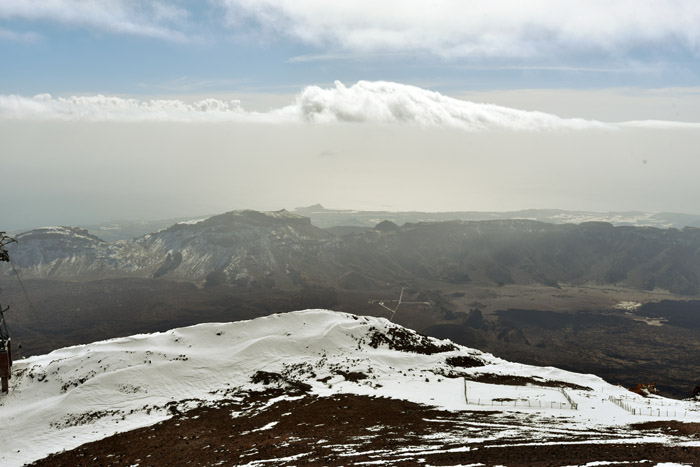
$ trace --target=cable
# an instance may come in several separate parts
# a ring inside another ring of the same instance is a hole
[[[11,266],[17,278],[20,285],[33,313],[35,319],[42,333],[46,338],[47,334],[32,302],[17,269],[13,260],[9,258]]]

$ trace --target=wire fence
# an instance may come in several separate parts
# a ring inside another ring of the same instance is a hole
[[[543,408],[567,410],[578,410],[578,406],[562,388],[558,388],[568,402],[550,401],[535,400],[516,398],[484,398],[474,397],[470,398],[468,394],[467,381],[465,377],[464,382],[464,397],[467,405],[487,406],[496,407],[510,407],[533,408]]]
[[[545,401],[538,400],[532,401],[528,399],[513,399],[507,398],[485,399],[478,398],[476,399],[468,399],[466,404],[470,405],[499,407],[544,408],[577,410],[578,409],[567,402]]]
[[[660,417],[684,418],[690,416],[698,416],[698,409],[700,405],[691,401],[687,401],[687,407],[678,404],[682,401],[655,400],[647,401],[655,404],[639,406],[637,399],[621,396],[617,397],[610,395],[607,399],[633,415]],[[464,398],[467,405],[498,407],[511,407],[574,410],[578,410],[579,406],[571,397],[564,388],[558,388],[559,393],[565,398],[567,402],[535,400],[526,398],[512,398],[508,397],[498,398],[490,398],[470,397],[466,378],[464,378]]]
[[[668,405],[663,405],[663,401],[661,401],[661,407],[643,406],[644,407],[635,406],[625,400],[621,397],[608,396],[608,400],[634,415],[640,415],[662,417],[688,417],[688,410],[670,406]]]
[[[574,402],[567,392],[562,388],[560,386],[559,390],[562,394],[567,400],[571,406],[572,410],[578,410],[578,404]]]

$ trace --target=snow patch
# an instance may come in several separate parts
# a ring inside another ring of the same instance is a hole
[[[616,426],[665,418],[700,422],[700,403],[640,397],[592,375],[581,375],[549,367],[545,368],[516,364],[446,341],[424,337],[381,318],[363,317],[325,310],[306,310],[233,323],[207,323],[160,333],[138,335],[61,349],[15,362],[9,394],[0,398],[0,418],[3,422],[2,445],[13,447],[0,449],[0,465],[19,466],[53,453],[121,432],[153,424],[195,407],[210,405],[245,392],[287,386],[291,392],[248,410],[259,410],[282,399],[301,398],[307,393],[323,396],[344,393],[401,399],[453,411],[466,410],[506,411],[549,420],[542,425],[543,433],[561,429],[590,433],[602,426]],[[668,435],[656,434],[641,438],[622,434],[601,442],[668,442]],[[480,359],[485,365],[465,369],[447,364],[449,357],[467,357]],[[470,382],[484,373],[528,384]],[[652,414],[634,415],[609,399],[623,400],[631,406],[652,408]],[[515,426],[495,434],[482,433],[493,440],[521,433]],[[563,385],[579,410],[573,410],[559,388]],[[493,405],[479,404],[485,399],[502,399]],[[401,339],[373,339],[378,334]],[[528,426],[528,440],[537,434]],[[257,430],[272,429],[274,422]],[[571,434],[562,431],[562,440]],[[255,383],[255,374],[263,374]]]
[[[634,311],[638,309],[642,306],[642,302],[628,301],[622,301],[613,306],[613,309],[628,311]]]

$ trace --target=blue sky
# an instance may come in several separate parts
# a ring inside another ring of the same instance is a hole
[[[66,0],[0,0],[0,156],[6,178],[0,215],[7,230],[50,224],[88,224],[119,218],[162,218],[205,214],[243,208],[280,209],[320,203],[337,208],[449,210],[506,210],[541,208],[699,212],[695,201],[700,195],[694,176],[700,169],[700,27],[700,1],[574,0],[469,0],[210,0],[206,1]]]
[[[58,95],[94,93],[127,95],[156,95],[174,93],[257,91],[294,92],[309,84],[353,83],[359,80],[389,80],[440,91],[539,88],[604,88],[617,87],[658,88],[695,86],[700,78],[700,33],[696,30],[700,15],[695,1],[643,2],[630,1],[602,2],[505,1],[496,9],[493,2],[425,1],[396,1],[378,2],[256,1],[190,1],[152,2],[121,0],[90,2],[74,0],[4,0],[0,2],[0,93],[30,95],[47,92]]]

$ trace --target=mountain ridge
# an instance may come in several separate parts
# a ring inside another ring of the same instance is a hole
[[[285,211],[263,213],[247,210],[227,213],[190,223],[179,223],[132,240],[105,242],[81,229],[57,227],[33,230],[18,236],[19,243],[11,245],[13,257],[23,276],[36,278],[85,279],[112,277],[150,277],[189,281],[208,286],[229,285],[266,288],[355,287],[360,284],[399,283],[416,279],[444,281],[450,283],[472,282],[495,285],[514,284],[542,284],[546,285],[595,283],[626,286],[641,290],[661,289],[687,296],[700,294],[700,263],[695,259],[700,249],[700,229],[688,226],[682,230],[651,227],[614,226],[609,223],[597,221],[574,224],[551,224],[525,219],[502,219],[483,221],[450,221],[397,224],[382,220],[374,229],[337,235],[314,226],[310,218]],[[356,280],[343,280],[349,275]]]
[[[616,226],[648,226],[662,228],[700,227],[700,214],[664,212],[624,211],[602,212],[555,209],[528,209],[509,211],[456,211],[434,212],[412,211],[367,211],[348,209],[331,209],[317,204],[311,206],[295,208],[294,212],[310,217],[314,225],[324,228],[347,226],[371,228],[382,220],[388,220],[400,225],[407,223],[428,222],[437,222],[449,220],[460,220],[464,221],[504,219],[524,219],[556,224],[577,223],[596,221],[608,222]]]
[[[466,347],[420,335],[381,318],[364,317],[324,310],[306,310],[233,323],[207,323],[154,334],[142,334],[56,350],[49,354],[16,361],[9,394],[0,399],[0,415],[6,422],[3,442],[14,447],[0,452],[3,465],[14,466],[112,435],[161,422],[198,408],[216,407],[224,401],[233,401],[270,391],[269,401],[228,412],[235,424],[237,417],[249,418],[282,399],[304,405],[307,395],[324,398],[345,394],[386,397],[463,413],[501,414],[481,427],[485,435],[474,439],[449,439],[468,460],[469,446],[491,436],[495,442],[515,443],[524,436],[532,440],[533,427],[538,426],[540,443],[571,438],[600,442],[602,432],[606,443],[668,445],[699,450],[693,436],[626,432],[625,425],[659,420],[657,409],[676,411],[660,419],[700,423],[700,406],[656,397],[644,398],[592,375],[580,375],[552,368],[515,364]],[[510,436],[495,427],[509,417]],[[414,460],[421,452],[409,453]]]

